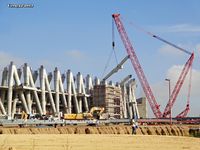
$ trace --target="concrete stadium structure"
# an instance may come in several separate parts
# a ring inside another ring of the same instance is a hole
[[[2,75],[2,80],[0,88],[0,114],[5,115],[10,119],[14,118],[15,114],[19,114],[23,111],[28,114],[32,114],[49,115],[58,116],[64,113],[80,113],[89,111],[91,107],[91,101],[93,101],[93,89],[94,85],[98,85],[102,84],[98,78],[92,79],[91,75],[87,75],[84,79],[80,71],[76,76],[69,70],[63,74],[56,67],[53,73],[47,73],[46,69],[42,65],[38,70],[34,71],[25,63],[22,68],[17,69],[17,68],[12,61],[9,66],[4,68]],[[135,97],[135,82],[133,82],[133,79],[128,78],[119,84],[111,86],[117,86],[121,89],[122,93],[120,106],[121,118],[132,118],[134,113],[136,113],[139,115],[137,108],[137,103]]]

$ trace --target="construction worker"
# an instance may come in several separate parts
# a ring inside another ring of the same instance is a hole
[[[132,120],[132,134],[136,134],[136,130],[138,127],[137,122],[134,121],[136,120]]]

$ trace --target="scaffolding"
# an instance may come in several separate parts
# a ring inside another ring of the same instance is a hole
[[[105,114],[106,112],[108,116],[111,117],[119,119],[122,118],[122,111],[121,94],[121,88],[118,86],[109,85],[103,84],[105,85],[95,85],[93,91],[93,105],[103,107],[105,108]]]

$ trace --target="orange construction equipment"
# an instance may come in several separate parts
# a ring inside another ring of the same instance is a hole
[[[76,114],[64,114],[64,119],[67,120],[78,120],[91,119],[89,120],[95,119],[99,119],[97,120],[101,119],[101,116],[104,111],[104,107],[92,107],[89,112]]]

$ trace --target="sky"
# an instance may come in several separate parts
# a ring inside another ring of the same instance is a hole
[[[12,61],[20,68],[26,61],[33,69],[37,69],[43,64],[49,73],[56,67],[64,73],[70,68],[75,75],[79,71],[85,76],[88,74],[99,77],[100,79],[114,67],[117,65],[112,48],[112,19],[111,15],[114,13],[121,13],[121,18],[123,23],[143,69],[157,101],[161,106],[162,112],[168,100],[168,83],[164,80],[168,77],[171,81],[171,88],[173,89],[183,66],[190,56],[164,43],[159,41],[136,29],[132,24],[136,24],[141,27],[187,50],[195,53],[195,59],[193,65],[191,101],[191,110],[188,116],[200,116],[200,69],[199,65],[200,59],[200,8],[200,0],[170,0],[166,1],[154,0],[149,1],[145,0],[103,0],[99,1],[95,0],[15,0],[0,0],[0,71]],[[131,64],[129,60],[124,66],[125,67],[109,79],[118,82],[131,73],[136,79],[137,85],[136,97],[145,96]],[[187,96],[188,84],[188,78],[184,83],[183,87],[172,110],[174,117],[185,108]],[[124,58],[127,54],[123,44],[115,27],[114,31],[115,35],[115,51],[118,62]],[[34,8],[9,8],[8,4],[33,4]],[[149,107],[149,116],[153,116]],[[112,55],[109,60],[110,52]]]

